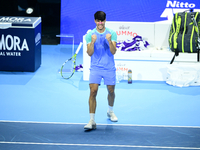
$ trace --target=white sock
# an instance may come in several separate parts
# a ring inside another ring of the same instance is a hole
[[[113,111],[113,106],[109,106],[109,111]]]
[[[95,120],[95,114],[94,113],[90,113],[90,120]]]

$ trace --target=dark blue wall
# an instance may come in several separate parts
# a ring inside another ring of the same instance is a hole
[[[82,37],[88,29],[92,29],[95,28],[94,19],[94,13],[99,10],[105,11],[107,15],[107,21],[120,21],[143,22],[151,22],[167,20],[167,17],[160,17],[166,9],[189,9],[191,6],[195,9],[200,9],[200,0],[175,1],[159,0],[61,0],[61,34],[74,34],[75,38],[75,43],[82,41]]]

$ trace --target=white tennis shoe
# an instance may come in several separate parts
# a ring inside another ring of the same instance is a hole
[[[94,120],[90,120],[88,124],[84,126],[84,129],[93,130],[91,129],[96,129],[96,124]]]
[[[110,119],[112,122],[117,122],[118,120],[118,119],[114,113],[113,111],[109,111],[108,110],[107,115]]]

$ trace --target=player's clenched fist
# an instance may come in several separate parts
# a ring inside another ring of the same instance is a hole
[[[91,37],[92,43],[96,43],[95,42],[97,38],[97,37],[94,33]]]
[[[106,39],[109,41],[107,42],[111,41],[111,34],[106,34]]]

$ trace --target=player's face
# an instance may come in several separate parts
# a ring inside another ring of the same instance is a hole
[[[102,21],[97,19],[95,21],[97,29],[99,32],[104,32],[105,28],[105,24],[106,20]]]

